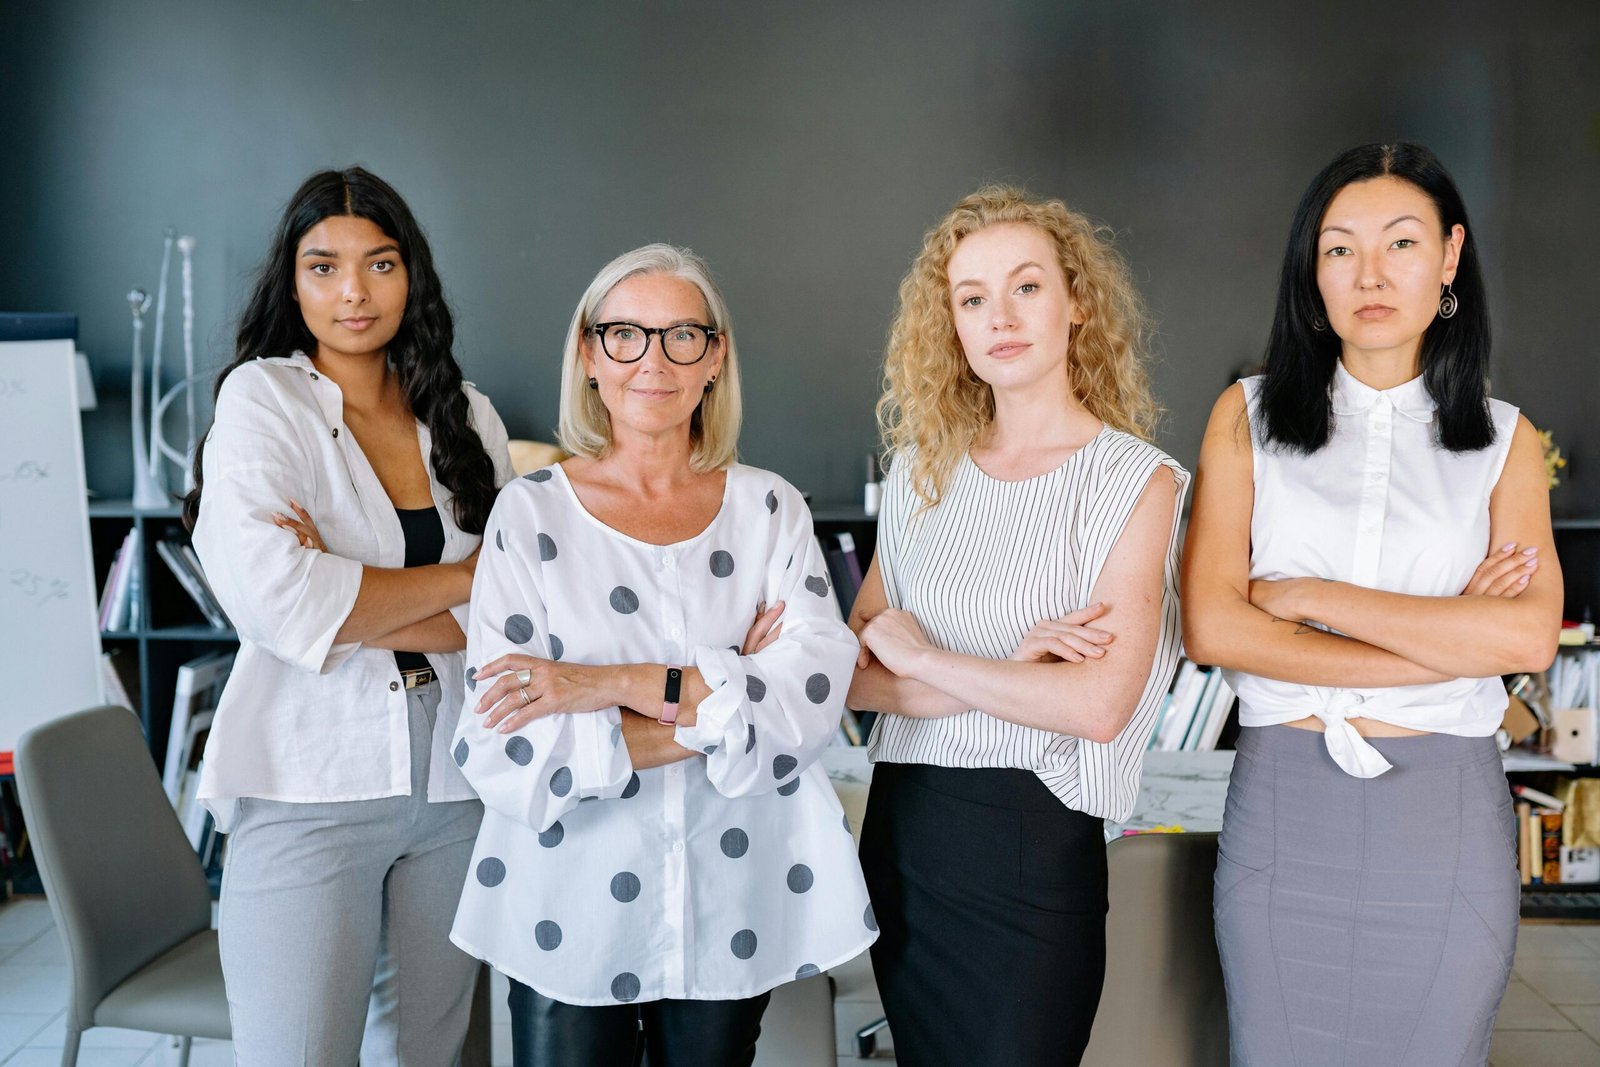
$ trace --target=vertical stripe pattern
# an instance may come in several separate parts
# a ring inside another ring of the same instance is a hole
[[[913,613],[935,646],[992,660],[1008,658],[1036,622],[1070,613],[1092,603],[1095,584],[1152,473],[1164,465],[1177,477],[1179,504],[1190,477],[1173,459],[1134,436],[1107,427],[1056,470],[1014,483],[992,479],[963,455],[939,504],[918,513],[905,459],[896,463],[887,480],[879,525],[877,557],[889,605]],[[1146,684],[1129,725],[1109,744],[1014,724],[975,709],[942,719],[920,719],[888,714],[877,717],[869,752],[874,761],[960,767],[1009,767],[1033,771],[1067,807],[1119,821],[1130,814],[1136,799],[1144,749],[1180,652],[1177,592],[1177,533],[1180,508],[1176,508],[1163,571],[1160,635]]]

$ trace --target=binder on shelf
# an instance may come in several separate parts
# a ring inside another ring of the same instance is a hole
[[[862,580],[861,568],[855,550],[853,538],[847,533],[826,533],[816,535],[828,569],[830,581],[843,616],[848,618]]]
[[[228,620],[210,590],[196,559],[192,570],[189,555],[182,551],[183,546],[169,540],[163,540],[156,543],[157,552],[193,602],[214,629],[225,630],[230,628]]]

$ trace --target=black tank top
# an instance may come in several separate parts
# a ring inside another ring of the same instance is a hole
[[[394,509],[401,525],[405,546],[404,566],[408,568],[441,563],[445,542],[445,537],[442,519],[436,507],[418,509]],[[394,654],[398,668],[403,671],[425,669],[431,665],[422,653],[396,650]]]

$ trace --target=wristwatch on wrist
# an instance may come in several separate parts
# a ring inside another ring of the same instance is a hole
[[[669,666],[667,668],[662,710],[659,720],[660,724],[670,726],[675,724],[678,716],[682,673],[680,668]]]

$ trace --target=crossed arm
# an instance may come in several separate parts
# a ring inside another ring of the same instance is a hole
[[[1182,606],[1186,650],[1196,660],[1288,682],[1322,686],[1389,687],[1542,669],[1554,658],[1562,583],[1554,552],[1542,455],[1534,429],[1519,417],[1504,469],[1490,499],[1490,553],[1459,596],[1409,596],[1309,576],[1270,582],[1249,580],[1250,518],[1254,503],[1253,464],[1242,387],[1235,385],[1216,402],[1203,442],[1182,569]],[[1342,633],[1328,633],[1304,622],[1313,619]]]
[[[1009,659],[995,660],[934,648],[911,613],[889,608],[875,560],[856,600],[850,623],[863,645],[849,696],[850,707],[927,718],[944,717],[975,708],[1020,725],[1109,742],[1128,724],[1146,684],[1160,635],[1163,574],[1177,506],[1177,482],[1171,471],[1161,466],[1150,478],[1093,588],[1094,603],[1081,611],[1036,625]]]

